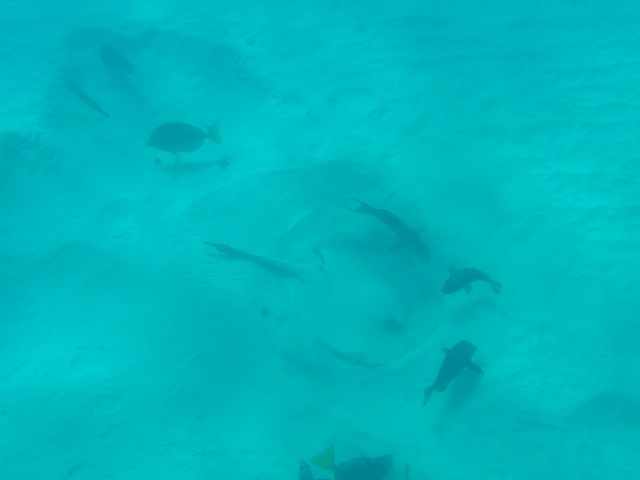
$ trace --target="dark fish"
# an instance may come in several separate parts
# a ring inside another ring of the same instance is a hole
[[[254,263],[270,273],[285,279],[296,279],[303,283],[311,283],[310,270],[305,267],[277,259],[255,254],[220,243],[213,243],[204,241],[205,244],[212,246],[221,253],[231,258],[245,261],[250,263]]]
[[[357,199],[350,199],[349,202],[354,202],[353,206],[342,203],[346,208],[355,212],[372,216],[385,225],[394,233],[398,241],[396,246],[401,247],[403,246],[408,248],[425,260],[429,260],[429,249],[421,238],[417,231],[412,228],[394,214],[384,209],[375,208]]]
[[[299,476],[298,480],[315,480],[310,467],[308,463],[303,460],[301,460],[299,468]]]
[[[100,48],[100,58],[104,65],[112,72],[121,73],[127,75],[133,74],[136,70],[134,66],[121,54],[112,46],[104,43]]]
[[[330,446],[325,452],[312,459],[312,463],[320,467],[334,472],[335,480],[382,480],[386,478],[393,464],[393,457],[389,454],[376,457],[367,457],[363,456],[343,462],[337,465],[335,463],[334,447]]]
[[[434,391],[440,392],[444,392],[451,382],[466,368],[479,374],[483,374],[483,371],[478,366],[471,362],[471,360],[477,348],[468,341],[462,340],[450,349],[443,348],[445,356],[436,378],[432,385],[424,390],[424,399],[423,406],[426,405]]]
[[[453,267],[450,267],[450,277],[446,280],[442,290],[443,294],[450,294],[463,289],[468,293],[472,291],[471,283],[477,280],[489,283],[496,294],[500,294],[502,290],[502,287],[500,283],[492,279],[486,274],[479,269],[469,268],[457,269]]]
[[[71,93],[88,106],[95,111],[99,112],[102,115],[107,118],[110,118],[110,115],[94,100],[75,82],[69,78],[65,78],[64,81],[67,87]]]
[[[203,130],[189,124],[181,122],[169,122],[157,126],[152,132],[145,145],[174,154],[185,152],[193,152],[199,149],[207,139],[217,143],[221,143],[219,135],[219,127],[217,123],[214,125]]]

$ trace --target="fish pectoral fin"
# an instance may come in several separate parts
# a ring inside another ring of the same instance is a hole
[[[205,136],[211,141],[215,143],[220,144],[222,143],[220,135],[220,126],[217,120],[214,124],[210,126],[205,129]]]
[[[484,373],[482,369],[477,365],[470,361],[469,361],[466,366],[467,368],[475,373],[482,375],[484,375]]]
[[[465,288],[466,293],[469,294],[472,292],[472,287],[470,283],[467,283],[464,288]]]

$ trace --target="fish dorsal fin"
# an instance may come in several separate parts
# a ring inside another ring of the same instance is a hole
[[[316,466],[322,468],[326,470],[333,471],[335,470],[335,450],[334,445],[330,445],[325,451],[311,459],[311,463]]]
[[[455,275],[458,271],[459,270],[455,267],[451,266],[450,268],[449,266],[449,272],[451,275]]]
[[[450,349],[446,348],[442,348],[442,352],[443,351],[445,355],[448,355],[450,351]]]

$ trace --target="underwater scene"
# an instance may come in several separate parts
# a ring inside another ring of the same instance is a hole
[[[425,480],[494,479],[640,480],[640,3],[599,1],[311,0],[307,2],[240,0],[3,1],[0,5],[0,409],[0,480]]]

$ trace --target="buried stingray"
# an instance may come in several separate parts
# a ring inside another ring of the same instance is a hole
[[[219,126],[217,122],[212,126],[202,129],[183,122],[168,122],[157,126],[152,132],[146,143],[146,145],[178,156],[179,153],[190,153],[199,149],[207,139],[215,143],[221,144],[221,140],[219,134]]]
[[[220,252],[222,257],[239,260],[258,265],[266,271],[276,276],[286,279],[294,279],[299,281],[304,284],[311,283],[314,278],[316,272],[309,268],[304,266],[284,261],[279,259],[251,253],[222,243],[215,243],[204,241],[205,244],[213,247]],[[319,270],[326,274],[323,269],[324,265],[324,258],[318,247],[312,247],[312,251],[320,261]]]

